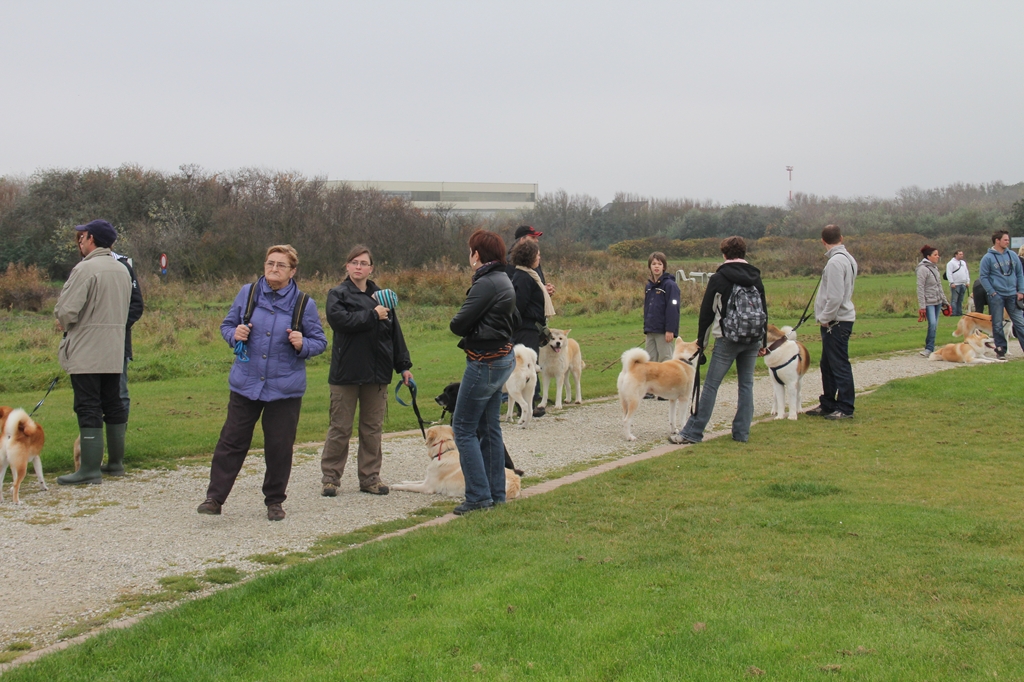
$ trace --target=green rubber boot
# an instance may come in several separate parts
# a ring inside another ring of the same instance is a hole
[[[100,467],[103,473],[111,476],[120,477],[126,475],[123,464],[125,445],[125,436],[127,424],[106,424],[107,464]]]
[[[80,428],[81,468],[75,473],[57,477],[57,482],[61,485],[102,484],[101,466],[104,448],[103,433],[103,428]]]

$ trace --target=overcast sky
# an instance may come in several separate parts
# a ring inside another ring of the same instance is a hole
[[[609,202],[617,190],[652,196],[783,204],[790,187],[785,167],[793,165],[792,190],[821,195],[892,197],[900,187],[1024,181],[1024,2],[787,1],[477,2],[147,2],[4,0],[0,5],[0,174],[28,175],[39,169],[110,166],[132,163],[169,172],[189,163],[214,171],[254,167],[347,179],[539,183],[541,192],[587,193]]]

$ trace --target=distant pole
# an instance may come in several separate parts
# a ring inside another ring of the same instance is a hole
[[[792,176],[793,166],[786,166],[786,169],[789,175],[789,182],[790,186],[789,191],[789,201],[792,202]]]

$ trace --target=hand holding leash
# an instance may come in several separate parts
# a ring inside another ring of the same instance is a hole
[[[920,310],[919,308],[919,313],[917,322],[919,323],[924,321],[926,317],[926,310],[925,308],[921,308]]]

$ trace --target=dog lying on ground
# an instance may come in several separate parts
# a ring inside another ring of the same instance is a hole
[[[2,485],[9,465],[12,470],[13,481],[12,494],[13,502],[17,505],[22,504],[19,495],[21,484],[27,475],[27,466],[31,461],[42,490],[48,490],[43,477],[40,455],[45,441],[43,428],[35,422],[31,418],[23,409],[12,409],[8,407],[0,407],[0,502],[3,502]]]
[[[962,316],[958,322],[957,328],[952,332],[952,336],[956,337],[960,337],[965,339],[978,330],[990,337],[993,337],[992,320],[991,315],[979,313],[969,312]],[[1004,309],[1004,319],[1003,324],[1004,338],[1008,340],[1013,338],[1012,322]],[[1006,353],[1010,354],[1009,344]]]
[[[627,440],[632,442],[636,439],[631,430],[632,417],[646,394],[651,393],[669,401],[669,425],[673,432],[678,430],[690,403],[695,374],[695,365],[699,350],[697,342],[685,342],[680,338],[676,338],[672,360],[651,363],[649,354],[643,348],[636,348],[625,351],[621,358],[623,367],[617,380],[618,394],[624,417],[624,433]]]
[[[992,363],[998,361],[984,356],[986,348],[994,348],[993,342],[979,330],[975,331],[965,338],[965,342],[947,344],[930,354],[929,360],[955,362],[967,364],[972,363]]]
[[[801,405],[800,397],[801,382],[810,365],[810,355],[805,345],[796,340],[796,335],[791,326],[786,326],[780,329],[769,323],[767,330],[768,347],[763,359],[770,371],[774,393],[773,404],[771,413],[777,420],[786,418],[786,407],[788,403],[788,418],[795,421]]]
[[[431,494],[437,493],[455,497],[465,496],[465,481],[460,462],[460,455],[455,443],[452,428],[447,425],[435,425],[426,430],[426,446],[430,459],[424,481],[406,481],[392,485],[391,489],[395,491],[407,491]],[[505,467],[506,500],[519,497],[521,489],[521,478],[513,469]]]
[[[442,393],[435,398],[435,402],[442,407],[442,413],[439,421],[443,421],[445,413],[453,414],[457,401],[460,386],[460,382],[452,382],[446,386]],[[506,469],[512,469],[518,476],[523,476],[525,472],[515,467],[505,446],[504,455],[505,460],[504,465]]]
[[[537,381],[537,356],[536,352],[522,344],[516,344],[513,350],[515,357],[515,368],[503,388],[504,392],[508,394],[508,405],[506,418],[509,422],[513,421],[514,405],[519,405],[521,413],[519,425],[525,428],[532,418],[532,403]]]
[[[541,368],[542,394],[541,407],[547,406],[549,384],[551,379],[555,379],[556,384],[554,408],[562,409],[564,388],[566,403],[573,402],[572,386],[567,380],[571,372],[575,385],[575,403],[582,404],[581,385],[581,374],[585,364],[582,359],[580,347],[576,340],[567,337],[571,330],[550,329],[551,341],[540,349],[539,363]]]

